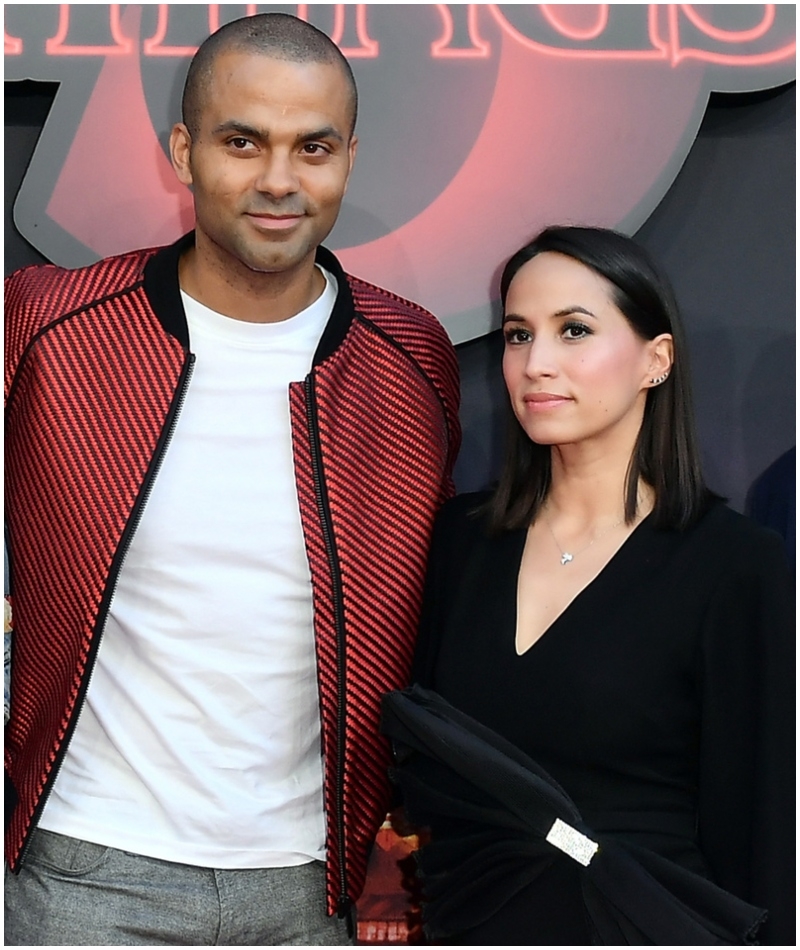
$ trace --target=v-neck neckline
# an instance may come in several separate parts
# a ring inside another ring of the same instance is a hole
[[[592,597],[598,589],[608,585],[609,578],[613,579],[618,572],[619,561],[625,557],[635,539],[641,534],[644,527],[650,523],[652,516],[651,511],[633,530],[596,574],[581,588],[534,641],[521,654],[517,649],[517,639],[519,616],[519,585],[522,560],[528,533],[528,529],[521,531],[518,541],[519,545],[515,560],[516,570],[513,574],[514,583],[513,600],[512,646],[516,657],[520,660],[530,655],[567,616],[577,610],[579,604]]]

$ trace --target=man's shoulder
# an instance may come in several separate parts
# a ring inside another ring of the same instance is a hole
[[[347,278],[352,295],[355,309],[360,318],[373,328],[386,343],[405,353],[434,383],[439,388],[456,391],[458,387],[458,365],[454,347],[445,329],[435,316],[421,306],[390,291],[348,274]]]
[[[53,264],[32,265],[18,270],[5,279],[5,300],[6,316],[12,318],[28,311],[35,311],[49,322],[91,305],[108,296],[136,286],[141,282],[145,264],[158,248],[131,251],[76,268],[68,268]]]
[[[448,340],[446,332],[436,317],[422,306],[399,295],[348,273],[346,276],[352,293],[356,310],[365,317],[388,331],[391,327],[432,334]]]

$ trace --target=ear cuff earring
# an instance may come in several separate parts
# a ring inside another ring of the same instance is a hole
[[[668,378],[669,374],[668,371],[660,376],[650,379],[650,383],[653,385],[659,385],[663,383]]]

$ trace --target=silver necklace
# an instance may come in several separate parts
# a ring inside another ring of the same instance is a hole
[[[595,535],[590,542],[580,549],[571,553],[563,549],[558,541],[546,512],[542,509],[542,514],[555,544],[560,553],[561,566],[565,566],[574,560],[576,556],[586,551],[598,540],[622,524],[625,520],[624,516],[615,523],[600,533]]]

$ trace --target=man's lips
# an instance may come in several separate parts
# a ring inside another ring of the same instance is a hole
[[[282,230],[291,228],[305,216],[301,213],[293,214],[277,214],[251,213],[246,214],[256,227],[266,230]]]

